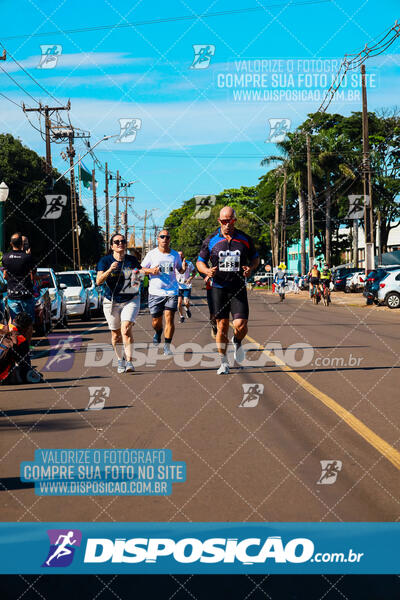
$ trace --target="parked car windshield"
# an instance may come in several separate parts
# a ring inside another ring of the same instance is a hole
[[[39,282],[39,284],[41,288],[54,288],[55,286],[51,273],[50,272],[37,272],[37,278]]]
[[[83,283],[85,289],[88,288],[90,288],[92,285],[92,280],[89,274],[85,273],[80,273],[79,275]]]
[[[82,284],[77,274],[73,273],[66,274],[60,273],[58,276],[59,282],[64,284],[68,287],[82,287]]]

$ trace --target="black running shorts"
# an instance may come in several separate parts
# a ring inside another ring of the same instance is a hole
[[[211,292],[212,302],[216,318],[219,319],[228,319],[231,313],[233,319],[248,319],[249,313],[249,309],[247,295],[247,291],[245,287],[238,289],[234,289],[220,288],[213,286]]]

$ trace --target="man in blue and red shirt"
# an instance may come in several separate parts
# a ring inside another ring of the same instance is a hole
[[[232,339],[235,360],[240,362],[243,354],[240,350],[241,341],[247,333],[247,325],[249,313],[246,285],[246,279],[259,265],[259,257],[252,239],[245,233],[235,228],[236,216],[235,212],[231,207],[227,206],[220,210],[219,220],[220,227],[205,239],[201,248],[196,265],[199,272],[212,279],[212,301],[217,323],[217,332],[216,341],[221,360],[221,365],[217,372],[219,374],[229,374],[229,367],[226,352],[228,342],[229,316],[232,312],[234,335]]]

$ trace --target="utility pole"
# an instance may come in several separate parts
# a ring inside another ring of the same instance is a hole
[[[354,268],[358,268],[358,219],[353,219],[353,236],[352,234],[353,242],[353,264]]]
[[[145,249],[146,233],[146,229],[147,213],[147,209],[145,210],[144,221],[142,237],[142,261],[145,255]]]
[[[127,241],[128,237],[128,191],[126,186],[125,191],[126,192],[125,197],[125,238]]]
[[[329,188],[326,193],[325,218],[325,260],[327,264],[331,265],[331,193]]]
[[[381,225],[381,213],[380,208],[377,212],[377,218],[378,222],[377,231],[377,246],[378,264],[381,265],[382,263],[382,246]]]
[[[285,166],[284,171],[283,189],[282,208],[282,212],[281,219],[282,217],[281,230],[281,262],[284,262],[286,265],[286,211],[287,189],[287,170]]]
[[[109,202],[108,183],[109,179],[108,178],[108,164],[106,161],[105,166],[105,212],[106,226],[105,224],[106,230],[106,246],[107,248],[110,238],[109,215]]]
[[[308,202],[308,214],[309,236],[309,257],[310,268],[315,258],[314,231],[313,189],[312,184],[311,157],[311,147],[310,136],[308,133],[306,137],[307,151],[307,180]]]
[[[278,266],[279,260],[279,215],[280,193],[280,189],[281,188],[277,187],[275,197],[275,205],[274,226],[273,247],[274,261]]]
[[[97,233],[98,230],[98,221],[97,200],[96,186],[95,173],[95,168],[94,170],[93,168],[92,173],[93,203],[93,210],[94,226]]]
[[[365,64],[361,64],[362,86],[362,125],[363,147],[363,184],[364,206],[364,219],[365,241],[365,269],[366,273],[373,268],[373,257],[375,253],[374,248],[374,233],[373,216],[372,193],[369,146],[367,96],[365,75],[366,73]]]
[[[116,182],[116,204],[115,225],[115,231],[118,232],[119,230],[119,193],[120,189],[119,182],[120,179],[119,172],[117,169]]]
[[[52,168],[51,149],[50,134],[51,130],[51,126],[50,115],[57,111],[65,110],[69,111],[71,107],[70,101],[68,101],[67,105],[62,107],[50,107],[47,105],[43,106],[40,102],[38,108],[26,108],[23,102],[22,107],[24,112],[39,112],[40,114],[44,114],[45,126],[46,155],[46,164],[45,168],[48,175],[51,174]]]
[[[77,264],[79,270],[81,269],[79,239],[78,222],[75,179],[74,170],[74,163],[75,151],[73,143],[74,137],[74,130],[72,129],[69,134],[69,145],[67,151],[70,161],[70,183],[71,205],[72,240],[73,260],[73,268],[75,271]]]
[[[272,266],[275,267],[278,265],[275,263],[274,244],[274,231],[273,227],[272,220],[269,221],[270,234],[271,246],[271,250]]]

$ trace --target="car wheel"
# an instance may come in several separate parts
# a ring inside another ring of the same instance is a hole
[[[349,286],[345,286],[345,293],[351,293],[351,290]]]
[[[373,304],[373,300],[374,299],[370,298],[367,297],[366,301],[366,305],[368,305],[368,306]]]
[[[68,326],[68,316],[66,311],[65,311],[62,321],[62,326],[65,328],[69,327]]]
[[[396,292],[391,292],[386,296],[385,301],[386,306],[387,306],[392,309],[399,308],[400,306],[400,295]]]

